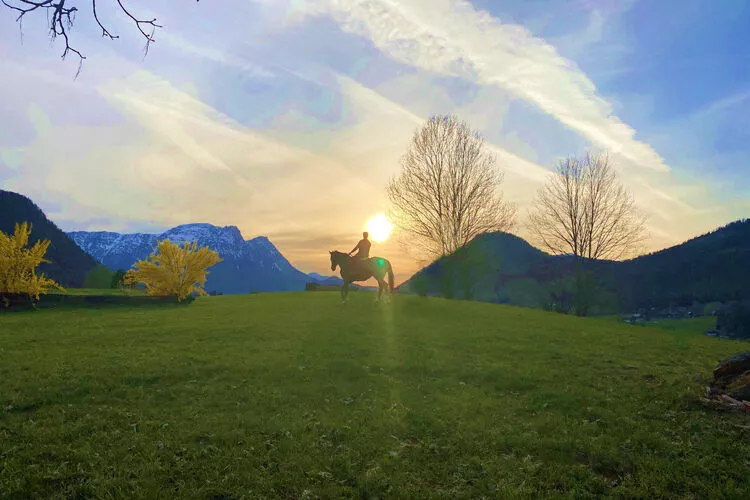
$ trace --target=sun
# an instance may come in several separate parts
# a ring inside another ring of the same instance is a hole
[[[386,241],[392,232],[393,226],[389,219],[384,214],[380,213],[369,219],[366,226],[366,230],[373,241],[380,243]]]

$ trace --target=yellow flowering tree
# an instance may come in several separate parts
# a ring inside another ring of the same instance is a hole
[[[36,274],[35,270],[37,266],[43,262],[49,262],[44,256],[50,244],[49,240],[37,241],[32,247],[27,248],[32,227],[27,223],[15,224],[15,230],[13,235],[7,235],[0,230],[0,296],[5,307],[9,304],[8,296],[15,295],[26,295],[38,302],[40,294],[47,293],[48,289],[53,287],[65,291],[61,286],[43,274]]]
[[[197,242],[185,243],[182,247],[167,240],[157,241],[157,252],[147,259],[139,261],[125,275],[123,282],[126,285],[141,283],[145,286],[149,295],[158,296],[176,296],[180,302],[194,293],[201,295],[207,295],[203,289],[208,273],[207,269],[223,260],[219,257],[218,253],[207,247],[197,248]]]

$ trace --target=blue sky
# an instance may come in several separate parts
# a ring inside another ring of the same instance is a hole
[[[517,233],[523,237],[526,208],[557,160],[592,147],[612,151],[621,179],[649,218],[649,250],[673,244],[750,214],[750,77],[750,1],[544,0],[513,1],[407,0],[226,0],[221,8],[204,2],[131,1],[132,10],[165,24],[145,60],[138,32],[114,7],[103,4],[99,13],[120,39],[101,39],[82,0],[80,13],[71,41],[88,57],[77,80],[75,57],[60,62],[61,42],[48,43],[43,15],[25,20],[23,44],[13,14],[0,8],[0,63],[5,101],[0,113],[0,184],[34,198],[63,229],[156,230],[181,223],[200,222],[239,226],[246,238],[266,234],[294,264],[306,271],[325,272],[327,249],[351,247],[367,218],[387,208],[383,190],[415,128],[433,113],[455,113],[483,132],[505,174],[503,193],[520,206]],[[402,280],[418,265],[395,241],[378,250],[397,261]]]

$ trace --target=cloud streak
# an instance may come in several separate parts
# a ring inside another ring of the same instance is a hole
[[[309,3],[309,13],[316,15],[329,15],[348,32],[367,37],[381,50],[398,60],[438,74],[463,77],[484,85],[496,85],[533,104],[590,140],[594,144],[622,157],[634,166],[661,171],[670,170],[659,155],[648,144],[635,140],[635,130],[612,114],[612,106],[597,93],[595,85],[573,62],[561,57],[553,47],[521,26],[504,24],[486,12],[478,11],[466,0],[415,0],[400,2],[389,0],[323,0]]]

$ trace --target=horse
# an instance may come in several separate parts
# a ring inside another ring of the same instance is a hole
[[[355,281],[365,281],[373,276],[378,282],[378,298],[375,300],[380,300],[383,293],[384,289],[391,293],[394,286],[394,275],[391,263],[386,259],[379,257],[371,257],[367,259],[362,259],[354,258],[345,253],[337,251],[330,251],[331,265],[331,270],[335,271],[336,267],[340,267],[340,274],[344,282],[341,289],[342,303],[346,303],[350,284]],[[388,276],[388,284],[385,279],[386,273]]]

